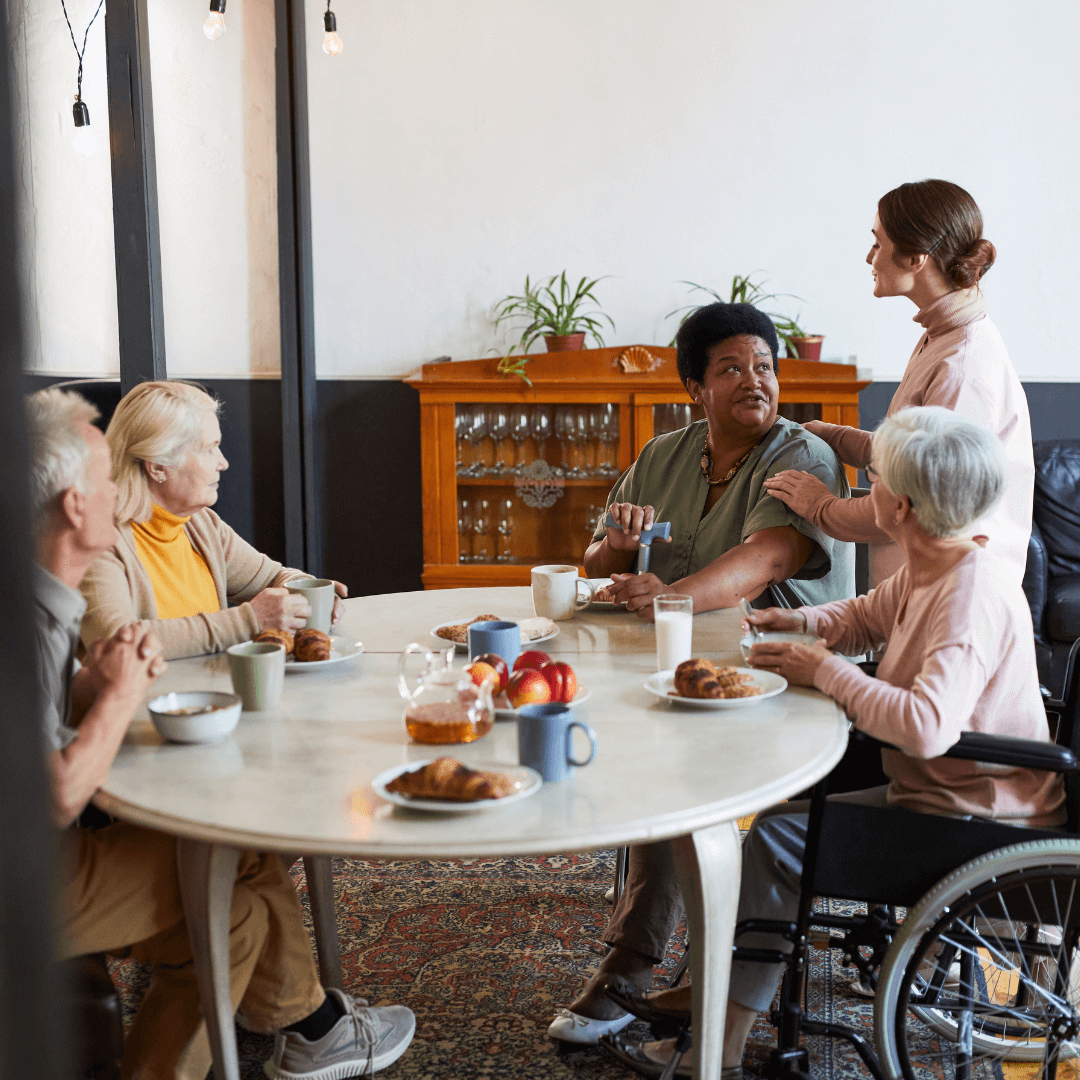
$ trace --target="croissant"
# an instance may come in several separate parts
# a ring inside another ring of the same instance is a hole
[[[294,639],[292,634],[285,630],[277,628],[271,628],[261,632],[253,638],[253,642],[279,644],[284,646],[286,656],[294,654]]]
[[[696,658],[682,662],[676,669],[674,676],[674,688],[677,695],[690,698],[731,698],[755,696],[762,692],[753,683],[753,678],[733,667],[717,667],[706,659]]]
[[[513,793],[519,784],[510,778],[501,774],[474,770],[449,757],[443,757],[431,762],[415,771],[403,773],[386,785],[387,791],[417,798],[453,801],[470,801],[501,798]]]
[[[294,649],[295,659],[299,662],[316,662],[330,659],[331,645],[331,638],[323,632],[312,628],[306,628],[298,631],[294,639]]]

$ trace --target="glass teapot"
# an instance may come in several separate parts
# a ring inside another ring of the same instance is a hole
[[[415,742],[429,744],[466,743],[479,739],[490,731],[494,723],[493,680],[488,680],[477,686],[466,671],[453,669],[454,648],[434,653],[412,642],[401,655],[398,666],[399,691],[406,704],[403,715],[407,732]],[[424,653],[427,669],[418,677],[410,681],[404,669],[410,653]]]

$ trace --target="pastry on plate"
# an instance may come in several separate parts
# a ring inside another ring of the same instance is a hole
[[[297,662],[316,662],[329,660],[331,651],[331,637],[327,634],[314,628],[304,628],[297,632],[294,639],[294,654]]]
[[[450,757],[443,757],[431,762],[416,770],[403,773],[386,785],[387,791],[413,798],[467,802],[489,799],[498,799],[514,793],[520,786],[518,781],[499,773],[474,770]]]
[[[279,644],[284,647],[286,656],[294,654],[294,638],[292,634],[282,629],[273,628],[262,631],[251,640],[257,643],[268,643]]]
[[[450,624],[437,628],[435,635],[458,644],[467,644],[468,626],[476,622],[491,621],[499,621],[499,616],[491,614],[480,614],[466,623],[458,624]]]
[[[707,659],[695,658],[682,662],[674,671],[674,691],[677,696],[703,699],[740,698],[759,695],[762,691],[754,683],[752,676],[732,667],[717,667]]]

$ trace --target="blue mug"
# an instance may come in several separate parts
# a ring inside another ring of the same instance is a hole
[[[545,782],[571,779],[574,767],[588,765],[594,758],[597,748],[597,735],[590,726],[573,719],[573,712],[569,705],[559,703],[524,705],[518,711],[518,739],[519,763],[537,771]],[[572,730],[579,727],[591,741],[591,752],[586,760],[576,760],[572,755]]]
[[[482,654],[493,653],[501,657],[511,670],[520,652],[520,629],[517,623],[510,621],[495,620],[471,623],[467,629],[468,641],[468,654],[471,660]]]

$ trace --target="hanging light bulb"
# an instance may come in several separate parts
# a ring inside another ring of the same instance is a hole
[[[329,8],[329,4],[324,16],[324,25],[325,33],[322,48],[327,55],[333,56],[340,55],[343,51],[344,45],[342,40],[336,31],[336,16]]]
[[[210,41],[218,41],[226,31],[224,15],[227,0],[210,0],[210,12],[203,26],[203,32]]]
[[[88,109],[85,103],[77,98],[73,106],[74,130],[72,136],[73,147],[80,153],[88,157],[96,153],[97,145],[96,137],[91,127]]]

